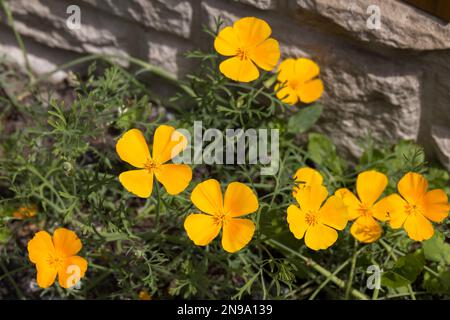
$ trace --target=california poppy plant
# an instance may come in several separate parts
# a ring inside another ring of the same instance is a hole
[[[336,196],[332,196],[327,199],[328,193],[327,189],[321,185],[311,185],[300,190],[296,193],[295,198],[299,205],[290,205],[287,210],[287,219],[290,230],[298,240],[304,237],[306,246],[314,250],[326,249],[332,245],[337,240],[338,236],[337,230],[343,230],[347,223],[347,213],[346,208],[342,200]]]
[[[294,175],[295,182],[296,186],[294,186],[293,191],[293,196],[295,196],[296,192],[300,189],[313,185],[322,185],[323,183],[323,178],[321,174],[316,170],[308,167],[303,167],[298,169]]]
[[[228,185],[223,198],[220,183],[214,179],[209,179],[197,185],[192,192],[191,199],[194,205],[201,211],[205,213],[195,214],[190,214],[184,222],[184,226],[190,239],[197,245],[202,246],[206,246],[217,237],[222,228],[222,247],[228,252],[233,253],[241,249],[251,241],[255,230],[255,224],[249,219],[241,219],[240,217],[257,211],[259,206],[257,198],[255,194],[249,187],[242,183],[238,182],[233,182]]]
[[[355,220],[350,230],[351,234],[358,240],[365,243],[370,243],[378,240],[382,233],[382,228],[376,220],[385,221],[390,217],[386,213],[384,200],[377,201],[384,191],[388,183],[387,177],[383,174],[375,170],[371,170],[360,173],[357,178],[356,185],[357,197],[349,190],[344,188],[337,190],[335,194],[339,197],[342,198],[348,209],[349,216],[349,220]]]
[[[264,21],[254,17],[245,17],[237,21],[231,26],[227,26],[219,32],[214,42],[214,48],[219,54],[230,57],[221,63],[219,67],[220,71],[227,77],[233,80],[243,82],[249,82],[259,78],[259,72],[255,64],[262,69],[268,71],[273,70],[278,62],[280,57],[280,51],[278,42],[274,38],[269,38],[272,32],[270,26]]]
[[[279,66],[277,79],[279,83],[275,87],[277,97],[287,104],[295,105],[299,101],[305,103],[311,103],[319,99],[322,95],[324,89],[322,80],[317,78],[320,72],[319,66],[313,61],[309,59],[303,58],[294,59],[288,58],[283,61]]]
[[[404,228],[410,238],[416,241],[420,241],[430,239],[434,233],[434,228],[430,221],[441,223],[448,215],[450,208],[447,195],[442,189],[435,189],[428,192],[428,182],[421,174],[409,172],[400,179],[397,186],[399,194],[392,194],[386,198],[390,218],[389,223],[393,229]]]
[[[186,148],[187,144],[187,138],[172,127],[165,125],[160,125],[155,132],[153,141],[152,156],[150,154],[149,148],[141,131],[137,129],[132,129],[126,132],[119,140],[116,145],[116,150],[120,158],[138,169],[124,172],[120,174],[119,179],[123,186],[130,192],[139,197],[146,198],[151,195],[153,187],[153,176],[162,183],[168,193],[174,195],[183,191],[188,185],[192,178],[192,170],[188,165],[182,164],[165,164]]]
[[[39,231],[28,243],[28,251],[30,261],[36,264],[37,274],[37,283],[42,288],[46,288],[52,285],[58,274],[60,287],[69,288],[77,284],[80,279],[85,275],[88,263],[84,258],[76,255],[82,249],[82,244],[80,240],[73,231],[63,228],[59,228],[54,231],[53,238],[47,231]]]

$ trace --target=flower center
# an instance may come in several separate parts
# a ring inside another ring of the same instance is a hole
[[[405,207],[405,211],[407,215],[417,215],[422,213],[422,210],[418,205],[414,204],[407,204]]]
[[[242,60],[246,60],[248,59],[248,55],[246,50],[239,48],[238,47],[236,55],[242,62]]]
[[[222,225],[226,224],[229,219],[229,217],[223,212],[221,211],[219,212],[213,216],[214,222],[217,225],[224,226]]]
[[[317,216],[316,212],[307,212],[305,216],[305,222],[310,226],[315,226],[318,222]]]
[[[370,217],[373,215],[372,212],[371,208],[363,204],[361,204],[358,210],[360,212],[361,216]]]
[[[64,262],[64,258],[60,255],[56,253],[54,254],[50,254],[47,260],[47,262],[51,269],[58,270],[63,266]]]
[[[157,168],[157,164],[151,159],[148,159],[146,163],[144,164],[144,168],[150,172],[150,173],[155,169]]]
[[[297,79],[296,79],[289,80],[289,84],[288,82],[289,87],[295,91],[299,89],[299,88],[302,84],[302,82]]]

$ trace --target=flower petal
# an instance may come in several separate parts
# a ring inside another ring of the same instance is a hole
[[[386,197],[382,200],[385,204],[385,206],[388,212],[389,217],[388,221],[391,228],[396,229],[402,227],[407,217],[405,209],[407,202],[397,194],[393,194]]]
[[[361,216],[355,221],[350,229],[351,234],[359,241],[365,243],[370,243],[374,242],[379,239],[382,233],[382,228],[378,222],[373,218],[369,216]]]
[[[298,96],[300,101],[304,103],[311,103],[317,100],[322,96],[324,89],[323,82],[319,79],[314,79],[316,80],[309,81],[299,86],[296,92]]]
[[[116,151],[121,159],[126,162],[135,167],[140,168],[144,168],[145,164],[150,158],[150,153],[147,144],[143,135],[141,131],[137,129],[131,129],[124,134],[118,141],[116,145]]]
[[[153,187],[153,174],[146,169],[140,170],[133,170],[124,172],[119,175],[119,180],[126,190],[141,198],[147,198],[151,195]]]
[[[53,237],[53,241],[56,251],[63,255],[65,257],[73,256],[77,254],[81,250],[82,246],[81,240],[78,237],[75,232],[64,228],[59,228],[54,231]]]
[[[278,89],[280,85],[281,84],[277,84],[275,87],[276,95],[278,99],[287,104],[294,105],[298,102],[298,96],[295,90],[288,86],[287,85],[280,89]]]
[[[217,52],[225,56],[231,56],[236,55],[238,49],[240,45],[240,40],[233,27],[227,26],[219,32],[214,42],[214,47]]]
[[[57,270],[53,268],[52,268],[46,263],[41,263],[41,262],[36,264],[37,274],[37,283],[39,287],[43,288],[47,288],[51,286],[54,282],[57,274]]]
[[[271,38],[264,41],[260,44],[250,50],[249,55],[250,59],[258,66],[263,69],[267,71],[273,70],[276,66],[279,60],[280,56],[280,50],[278,42],[274,39]]]
[[[295,60],[294,71],[294,78],[299,82],[307,82],[318,76],[320,72],[320,69],[317,63],[316,63],[310,59],[304,58],[299,58]]]
[[[30,261],[36,264],[44,262],[48,259],[49,254],[54,254],[55,250],[51,236],[48,232],[44,231],[38,231],[34,236],[28,243],[27,250],[28,248],[29,257]]]
[[[186,137],[181,133],[174,128],[170,126],[164,125],[160,125],[156,130],[154,134],[153,145],[152,149],[153,159],[157,164],[162,164],[168,161],[176,156],[186,148],[188,142]]]
[[[246,185],[242,183],[238,182],[231,182],[228,186],[225,192],[224,201],[224,211],[228,213],[232,217],[237,217],[252,213],[258,210],[259,205],[258,200],[253,190]]]
[[[218,212],[223,210],[223,198],[220,183],[214,179],[210,179],[205,181],[198,184],[193,190],[191,194],[191,200],[195,206],[203,212],[210,214],[214,214]]]
[[[348,218],[348,220],[353,220],[357,218],[361,215],[361,209],[360,211],[361,203],[359,200],[351,191],[346,188],[341,188],[335,191],[335,195],[343,200],[345,205],[347,206]]]
[[[373,205],[372,210],[372,216],[381,221],[388,221],[390,218],[389,210],[390,206],[389,204],[389,200],[385,200],[388,198],[386,197],[385,197]]]
[[[253,17],[246,17],[240,19],[234,23],[233,27],[241,42],[244,47],[251,47],[260,44],[269,37],[271,33],[271,29],[269,25],[263,20]]]
[[[192,178],[192,170],[188,165],[184,164],[163,164],[158,167],[154,172],[157,179],[159,181],[163,184],[166,190],[169,194],[174,195],[178,194],[186,189],[190,182]]]
[[[347,224],[348,219],[348,215],[347,208],[342,199],[336,196],[332,196],[327,199],[325,203],[320,210],[319,214],[319,218],[322,223],[326,225],[334,228],[338,230],[343,230]]]
[[[277,80],[281,83],[287,82],[291,79],[295,78],[295,61],[297,60],[290,58],[283,60],[280,64],[278,68],[278,73]]]
[[[255,226],[252,220],[246,219],[230,219],[223,225],[222,244],[224,250],[230,253],[233,253],[240,250],[250,242],[253,236],[255,230]]]
[[[421,201],[425,195],[428,187],[428,183],[426,179],[420,174],[412,172],[409,172],[402,177],[398,183],[397,187],[399,192],[405,200],[411,204],[414,204]]]
[[[77,284],[85,274],[88,266],[88,262],[83,258],[79,256],[73,256],[66,259],[64,264],[62,268],[58,271],[59,283],[61,287],[66,288],[70,288]]]
[[[191,214],[185,219],[184,226],[189,238],[197,245],[200,246],[205,246],[209,244],[218,235],[220,230],[220,226],[212,216],[203,214]]]
[[[298,189],[301,189],[306,186],[315,185],[322,185],[323,181],[323,177],[322,176],[317,170],[307,167],[302,167],[304,168],[299,168],[294,175],[294,177],[295,181],[298,186],[294,187],[294,191],[293,193],[294,197]]]
[[[371,207],[375,202],[381,195],[388,184],[388,180],[386,175],[374,170],[372,170],[363,172],[358,175],[356,185],[357,193],[362,204]]]
[[[324,201],[328,195],[328,191],[324,186],[320,185],[311,185],[300,190],[296,193],[295,197],[298,203],[300,204],[300,208],[304,211],[318,211]]]
[[[289,225],[290,230],[297,239],[302,239],[309,225],[306,222],[305,215],[306,214],[295,205],[290,205],[287,210],[287,221]]]
[[[241,59],[237,57],[232,57],[222,62],[219,66],[220,71],[227,77],[235,81],[244,82],[249,82],[254,80],[259,77],[259,72],[257,68],[254,64],[250,59]]]
[[[442,222],[448,215],[450,208],[447,195],[442,189],[435,189],[427,192],[424,198],[424,216],[432,221],[437,222]]]
[[[410,214],[407,218],[404,224],[404,227],[408,234],[410,238],[416,241],[428,240],[432,237],[434,233],[434,229],[430,221],[420,214]]]
[[[326,249],[336,242],[338,235],[337,231],[334,229],[325,225],[319,223],[315,225],[308,228],[305,234],[305,243],[308,248],[315,250]]]

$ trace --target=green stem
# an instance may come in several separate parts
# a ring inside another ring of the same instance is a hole
[[[274,246],[282,249],[287,251],[303,260],[307,265],[311,267],[321,274],[328,278],[329,277],[331,281],[339,287],[343,289],[345,288],[345,282],[339,278],[335,276],[329,271],[318,264],[309,258],[308,258],[288,247],[277,241],[269,238],[266,242]],[[366,295],[359,291],[355,289],[351,289],[351,294],[356,298],[363,300],[367,300],[369,299]]]
[[[352,288],[352,284],[354,276],[356,266],[357,254],[358,253],[357,250],[358,244],[356,239],[355,238],[354,243],[353,253],[351,261],[351,266],[348,281],[347,279],[347,284],[345,292],[345,300],[348,300],[350,297],[350,293]]]

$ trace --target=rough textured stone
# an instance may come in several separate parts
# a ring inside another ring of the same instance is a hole
[[[183,57],[184,51],[196,48],[211,49],[212,39],[201,32],[202,24],[213,26],[216,17],[220,15],[228,25],[238,18],[246,16],[256,16],[267,21],[272,27],[272,36],[280,41],[283,57],[309,57],[318,62],[326,89],[321,102],[325,107],[324,115],[316,129],[328,133],[344,153],[357,156],[361,153],[357,141],[368,132],[383,141],[394,142],[401,138],[418,140],[425,148],[428,155],[436,157],[449,168],[450,96],[450,25],[435,17],[400,1],[388,0],[195,0],[127,0],[9,0],[9,4],[17,21],[17,30],[23,35],[34,71],[45,72],[60,64],[89,53],[113,54],[123,57],[131,56],[146,60],[180,76],[192,69],[192,61]],[[0,19],[0,53],[7,53],[19,62],[24,62],[11,31],[6,25],[5,19]],[[69,30],[66,25],[66,9],[72,3],[81,7],[81,30]],[[371,13],[366,11],[369,5],[379,5],[381,16],[381,29],[371,29],[366,26]],[[55,79],[65,77],[62,72]]]

